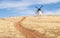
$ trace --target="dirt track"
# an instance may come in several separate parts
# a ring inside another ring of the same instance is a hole
[[[21,18],[23,19],[18,22],[15,22],[15,26],[17,29],[18,30],[23,33],[26,37],[27,38],[46,38],[42,35],[39,35],[41,34],[36,31],[34,31],[30,29],[26,28],[21,25],[21,22],[27,17],[23,17],[25,18]]]

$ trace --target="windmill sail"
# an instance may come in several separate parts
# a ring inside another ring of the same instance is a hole
[[[42,4],[40,8],[36,7],[34,8],[37,8],[37,15],[41,15],[42,14],[42,10],[40,9],[44,6]]]

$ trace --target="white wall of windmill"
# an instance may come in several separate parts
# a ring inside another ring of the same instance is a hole
[[[42,11],[38,11],[37,15],[42,15]]]

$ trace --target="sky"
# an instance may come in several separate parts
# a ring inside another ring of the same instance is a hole
[[[34,7],[38,7],[38,8],[42,5],[44,6],[41,8],[43,12],[43,14],[53,14],[60,15],[60,0],[0,0],[0,18],[8,17],[19,16],[30,16],[35,15],[35,14],[37,10],[38,9]]]

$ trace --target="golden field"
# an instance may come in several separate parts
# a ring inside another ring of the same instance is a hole
[[[25,16],[26,18],[21,22],[22,26],[23,26],[28,29],[31,29],[35,31],[38,31],[39,33],[47,38],[60,38],[60,16],[58,15],[44,15],[42,16]],[[0,18],[0,38],[27,38],[23,35],[25,34],[23,34],[16,29],[14,25],[14,22],[16,22],[22,19],[24,16],[19,16],[21,17],[16,17],[4,18]]]

